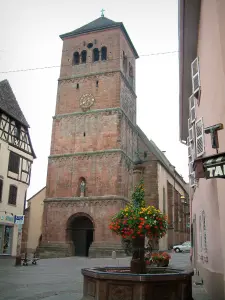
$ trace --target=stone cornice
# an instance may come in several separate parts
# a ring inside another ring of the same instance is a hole
[[[114,201],[118,201],[129,202],[129,199],[125,197],[116,195],[108,195],[104,196],[99,196],[81,197],[63,197],[51,198],[47,198],[43,201],[46,202],[61,202],[59,201],[68,202],[87,202],[85,201],[92,202],[90,201],[95,202]]]
[[[117,107],[115,108],[109,108],[93,110],[78,112],[69,113],[61,114],[54,116],[53,115],[53,119],[59,119],[65,117],[77,116],[84,115],[95,114],[111,112],[120,112],[121,110],[121,108]]]
[[[120,70],[113,70],[115,71],[111,71],[99,72],[91,73],[84,75],[77,75],[62,77],[58,79],[58,82],[66,81],[70,81],[74,79],[80,79],[90,77],[92,77],[111,74],[116,73],[120,73],[118,72],[122,73],[121,72]]]
[[[111,74],[116,73],[120,73],[120,74],[124,81],[126,85],[129,89],[135,98],[137,98],[137,96],[134,91],[132,87],[124,75],[121,70],[113,70],[115,71],[98,72],[85,75],[77,75],[72,76],[64,77],[59,78],[58,81],[60,83],[64,81],[69,81],[83,78],[92,77],[98,76]]]
[[[107,155],[120,153],[121,154],[127,159],[129,160],[129,162],[133,163],[132,157],[131,159],[122,149],[107,149],[109,150],[95,151],[81,152],[71,153],[59,154],[51,155],[50,154],[49,159],[60,158],[68,158],[73,157],[84,156],[88,157],[94,155]]]

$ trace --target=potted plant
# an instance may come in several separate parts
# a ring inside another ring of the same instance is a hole
[[[143,178],[136,188],[132,195],[132,202],[123,209],[120,210],[116,215],[112,217],[109,227],[112,231],[119,235],[124,239],[132,239],[133,254],[131,264],[131,272],[136,273],[146,273],[146,264],[144,254],[145,235],[150,241],[152,240],[162,238],[166,233],[168,227],[167,216],[154,206],[150,206],[146,207],[144,197],[145,196]]]
[[[146,264],[149,265],[153,264],[159,267],[167,267],[169,265],[169,261],[171,258],[170,254],[166,252],[162,252],[164,253],[152,253],[150,256],[149,253],[146,253],[145,258]]]

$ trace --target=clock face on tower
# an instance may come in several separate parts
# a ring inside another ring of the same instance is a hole
[[[80,107],[84,110],[89,109],[93,104],[95,100],[93,95],[91,94],[85,94],[81,96],[80,101]]]

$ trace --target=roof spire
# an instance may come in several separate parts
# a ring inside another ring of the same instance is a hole
[[[103,8],[101,11],[101,17],[104,17],[104,14],[105,10]]]

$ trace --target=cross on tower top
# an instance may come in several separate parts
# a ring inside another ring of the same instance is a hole
[[[101,17],[104,17],[104,14],[105,10],[103,8],[101,11]]]

